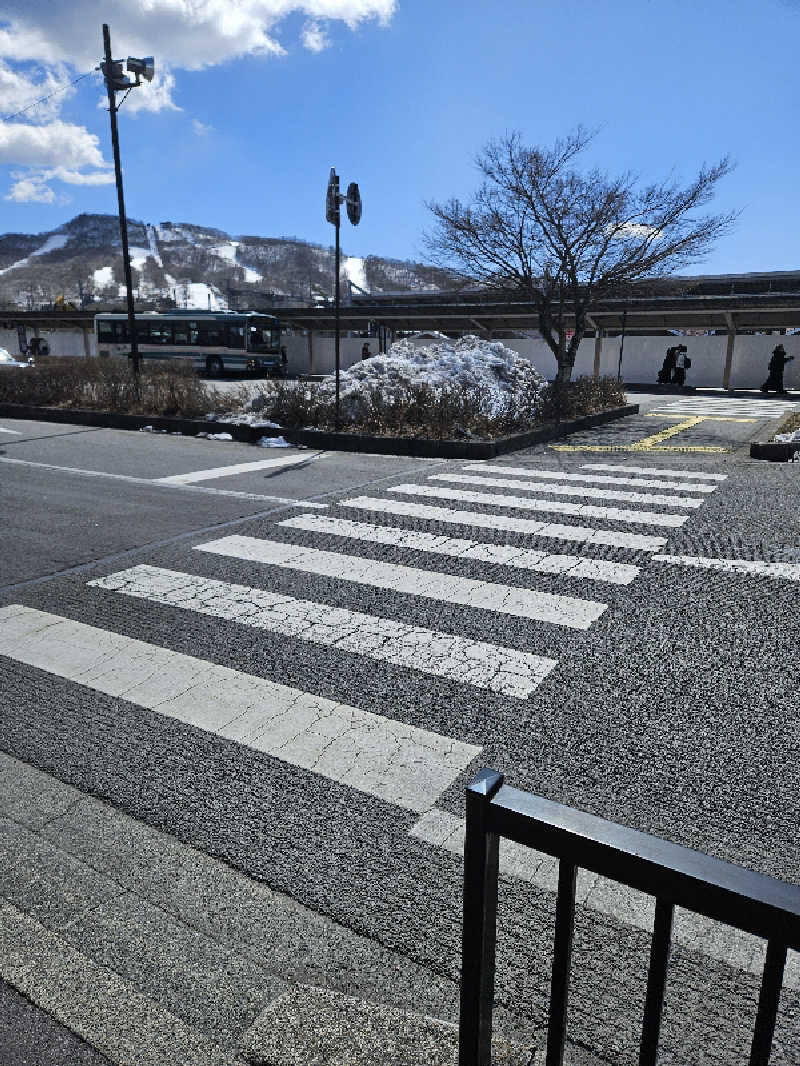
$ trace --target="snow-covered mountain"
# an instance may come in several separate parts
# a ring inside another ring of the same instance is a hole
[[[332,299],[334,284],[334,248],[316,245],[294,238],[246,235],[232,236],[219,229],[191,224],[166,222],[152,224],[129,219],[129,251],[139,306],[165,307],[174,305],[213,309],[307,303]],[[124,296],[124,276],[117,216],[82,214],[51,232],[34,235],[10,233],[0,236],[0,306],[40,308],[61,298],[78,306],[104,307],[117,305]],[[364,258],[343,256],[341,274],[344,300],[351,293],[430,291],[454,286],[454,277],[439,268],[373,256]]]

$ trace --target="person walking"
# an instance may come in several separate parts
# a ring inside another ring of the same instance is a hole
[[[677,347],[668,348],[660,371],[659,371],[657,380],[658,384],[670,384],[675,365]]]
[[[691,365],[691,361],[687,354],[687,346],[682,344],[677,347],[675,362],[675,367],[673,375],[673,383],[681,387],[685,385],[686,371]]]
[[[775,348],[772,353],[768,369],[768,377],[761,387],[761,392],[766,393],[772,388],[779,394],[786,394],[786,389],[784,388],[783,377],[785,364],[793,360],[794,356],[787,356],[783,344],[779,343]]]
[[[362,347],[361,353],[361,357],[362,361],[367,359],[372,356],[370,349],[370,344],[366,341]]]

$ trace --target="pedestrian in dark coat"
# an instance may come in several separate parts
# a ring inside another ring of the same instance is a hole
[[[362,347],[361,355],[361,359],[365,360],[371,357],[372,355],[370,348],[370,345],[367,341]]]
[[[669,384],[671,380],[672,375],[675,365],[677,351],[677,347],[670,347],[667,350],[661,369],[658,374],[658,384]]]
[[[784,368],[786,363],[793,360],[794,356],[787,356],[783,344],[779,343],[774,349],[769,363],[768,374],[768,378],[761,387],[761,391],[765,393],[772,389],[781,394],[786,394],[783,381]]]

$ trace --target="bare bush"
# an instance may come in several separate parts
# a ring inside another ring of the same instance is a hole
[[[488,388],[458,385],[438,387],[414,385],[386,390],[376,387],[363,389],[351,397],[341,427],[344,432],[431,439],[492,439],[529,430],[546,423],[575,418],[625,404],[622,384],[610,379],[580,378],[564,385],[535,386],[510,393],[498,404],[497,394]],[[335,430],[335,402],[315,385],[298,386],[278,382],[257,398],[253,405],[264,417],[285,429],[308,428],[330,431]]]
[[[212,412],[224,413],[238,407],[242,398],[234,394],[223,394],[199,380],[191,368],[173,364],[145,363],[137,384],[126,361],[113,359],[79,359],[59,358],[45,361],[32,368],[3,370],[0,374],[0,402],[18,404],[60,407],[173,417],[197,417]]]

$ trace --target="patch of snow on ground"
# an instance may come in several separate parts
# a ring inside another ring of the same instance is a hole
[[[32,256],[38,256],[62,248],[67,242],[69,238],[67,234],[52,234],[47,240],[38,250],[32,253]]]
[[[283,436],[271,437],[260,437],[256,445],[263,448],[290,447],[292,446],[285,440]]]
[[[244,267],[245,277],[244,279],[246,283],[259,283],[264,280],[262,275],[249,267]]]
[[[234,263],[236,262],[236,255],[239,242],[232,241],[225,244],[215,246],[209,249],[210,253],[218,257]]]
[[[422,347],[406,339],[395,342],[384,355],[376,355],[351,367],[340,375],[340,394],[344,411],[359,394],[376,388],[387,394],[414,385],[427,385],[433,387],[481,388],[489,393],[491,410],[498,412],[513,395],[539,391],[547,384],[532,363],[497,341],[489,341],[470,335],[456,340],[441,341]],[[327,400],[335,396],[335,380],[329,377],[320,386],[320,391]]]
[[[800,442],[800,428],[792,432],[775,435],[774,440],[777,442],[791,443]]]
[[[344,260],[343,271],[346,277],[356,286],[363,291],[368,292],[367,282],[365,270],[365,259],[357,257],[348,257]]]
[[[147,257],[151,255],[151,251],[149,247],[147,248],[139,246],[129,246],[129,256],[133,269],[140,271],[144,265]]]
[[[113,271],[111,266],[106,266],[96,269],[93,273],[93,278],[96,285],[104,287],[111,284],[113,281]]]

